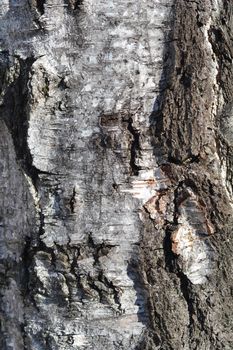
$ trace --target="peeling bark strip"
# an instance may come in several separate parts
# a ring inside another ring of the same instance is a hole
[[[213,227],[206,216],[206,208],[202,206],[197,197],[188,187],[185,192],[181,194],[184,198],[179,200],[179,205],[177,205],[178,213],[176,220],[177,220],[178,227],[176,231],[174,231],[171,237],[172,243],[172,252],[181,257],[183,266],[182,265],[182,270],[193,284],[197,284],[207,282],[206,277],[210,275],[213,267],[212,262],[214,253],[208,241],[210,235],[214,233]]]
[[[0,5],[0,235],[0,319],[0,348],[4,350],[149,350],[156,349],[193,350],[232,349],[232,233],[232,108],[233,104],[232,35],[232,7],[230,1],[190,0],[115,1],[33,0],[3,0]]]

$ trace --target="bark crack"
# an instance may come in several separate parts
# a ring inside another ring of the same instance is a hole
[[[46,1],[44,0],[35,0],[36,2],[36,7],[38,11],[40,14],[41,15],[43,15],[45,11],[45,5]]]
[[[130,117],[126,120],[128,124],[127,130],[128,128],[128,130],[132,136],[131,147],[130,152],[131,156],[130,159],[131,175],[138,176],[140,168],[137,164],[137,160],[138,152],[140,149],[140,143],[139,141],[140,133],[133,125],[133,121],[132,117]]]
[[[69,202],[70,208],[72,215],[75,211],[76,199],[76,190],[74,186],[73,191],[73,192]]]

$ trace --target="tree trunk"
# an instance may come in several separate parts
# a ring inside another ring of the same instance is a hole
[[[233,349],[232,298],[232,263],[233,245],[231,232],[233,203],[232,183],[233,155],[233,74],[232,66],[233,10],[232,0],[139,0],[2,0],[0,6],[0,82],[1,86],[0,119],[0,178],[1,190],[0,203],[1,258],[0,262],[1,318],[0,349],[5,350],[129,350],[159,349],[192,350]]]

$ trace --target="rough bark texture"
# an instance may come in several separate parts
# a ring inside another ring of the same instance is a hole
[[[233,98],[232,42],[233,34],[232,1],[221,0],[146,0],[140,1],[114,0],[3,0],[0,5],[0,153],[1,192],[0,201],[0,262],[1,322],[0,347],[4,350],[138,349],[211,350],[233,348],[232,301],[232,240]]]

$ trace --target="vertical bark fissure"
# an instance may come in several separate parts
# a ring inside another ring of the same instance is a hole
[[[44,0],[36,0],[36,6],[40,14],[43,15],[45,11],[45,5],[46,1]]]
[[[137,155],[138,157],[137,152],[139,152],[140,146],[139,142],[139,138],[140,134],[138,130],[135,129],[133,125],[133,120],[131,116],[127,121],[128,123],[128,130],[132,136],[131,146],[130,151],[130,166],[132,171],[132,175],[138,176],[140,168],[136,163]]]

